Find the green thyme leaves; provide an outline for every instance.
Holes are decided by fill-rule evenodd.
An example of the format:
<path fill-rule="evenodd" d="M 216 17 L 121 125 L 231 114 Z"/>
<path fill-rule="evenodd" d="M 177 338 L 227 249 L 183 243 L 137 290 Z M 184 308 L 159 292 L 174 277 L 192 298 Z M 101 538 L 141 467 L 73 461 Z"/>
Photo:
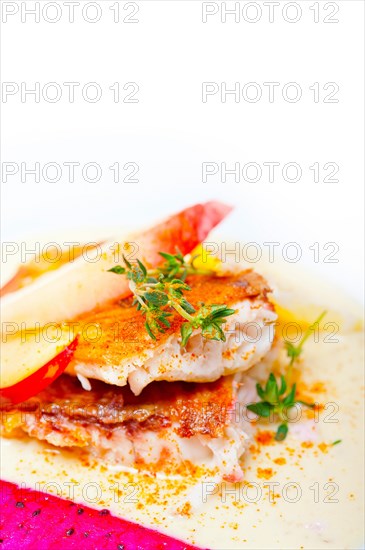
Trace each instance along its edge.
<path fill-rule="evenodd" d="M 256 388 L 257 394 L 261 401 L 248 405 L 247 408 L 262 418 L 278 419 L 282 422 L 277 429 L 275 436 L 276 441 L 283 441 L 286 437 L 288 433 L 288 414 L 289 410 L 299 404 L 308 407 L 313 408 L 314 404 L 303 401 L 296 398 L 296 385 L 295 383 L 290 386 L 290 382 L 293 364 L 298 359 L 302 352 L 304 344 L 314 330 L 318 327 L 320 322 L 326 314 L 325 310 L 305 332 L 299 343 L 295 347 L 291 342 L 285 341 L 284 343 L 289 361 L 285 375 L 281 375 L 279 382 L 273 373 L 270 374 L 264 387 L 256 383 Z"/>
<path fill-rule="evenodd" d="M 198 311 L 188 301 L 184 293 L 192 290 L 185 282 L 186 277 L 191 274 L 202 275 L 211 275 L 212 271 L 194 267 L 194 259 L 187 261 L 180 252 L 174 255 L 161 252 L 159 253 L 165 261 L 158 269 L 148 269 L 139 259 L 132 264 L 123 256 L 124 266 L 117 265 L 108 271 L 120 275 L 125 275 L 130 282 L 130 288 L 134 296 L 134 304 L 146 318 L 145 325 L 147 332 L 152 339 L 156 339 L 157 333 L 163 333 L 171 326 L 169 318 L 174 310 L 186 320 L 181 326 L 181 344 L 184 348 L 195 330 L 200 330 L 203 337 L 207 339 L 225 341 L 225 335 L 222 327 L 226 321 L 227 317 L 233 314 L 235 310 L 229 308 L 225 305 L 217 304 L 206 305 L 202 303 Z"/>
<path fill-rule="evenodd" d="M 322 319 L 323 319 L 327 312 L 323 311 L 317 319 L 308 328 L 305 332 L 298 345 L 295 345 L 289 341 L 285 341 L 285 347 L 287 351 L 287 354 L 290 359 L 289 365 L 292 365 L 295 361 L 302 354 L 303 346 L 306 341 L 319 325 Z"/>

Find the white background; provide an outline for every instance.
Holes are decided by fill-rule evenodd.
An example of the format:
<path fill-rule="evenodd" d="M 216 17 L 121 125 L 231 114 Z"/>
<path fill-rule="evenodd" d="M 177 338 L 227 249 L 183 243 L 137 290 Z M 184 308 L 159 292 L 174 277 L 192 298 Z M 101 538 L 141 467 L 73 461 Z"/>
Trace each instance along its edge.
<path fill-rule="evenodd" d="M 222 227 L 223 233 L 243 242 L 280 242 L 279 253 L 288 241 L 300 243 L 303 253 L 300 263 L 347 288 L 354 295 L 361 297 L 363 274 L 363 19 L 364 5 L 362 1 L 319 2 L 319 23 L 315 23 L 314 1 L 297 1 L 301 14 L 296 24 L 285 21 L 284 16 L 293 19 L 298 8 L 282 1 L 275 9 L 273 22 L 269 22 L 269 8 L 259 1 L 249 10 L 263 10 L 256 24 L 228 15 L 225 24 L 221 20 L 222 3 L 217 3 L 218 13 L 202 23 L 203 1 L 138 1 L 137 23 L 113 22 L 112 1 L 98 1 L 102 16 L 96 24 L 84 21 L 81 10 L 87 0 L 75 5 L 75 23 L 69 23 L 69 11 L 63 2 L 57 2 L 61 15 L 60 22 L 48 23 L 41 13 L 39 23 L 29 14 L 22 23 L 22 8 L 34 8 L 35 2 L 2 2 L 2 80 L 30 88 L 56 81 L 64 92 L 59 102 L 51 103 L 41 97 L 38 104 L 30 94 L 23 103 L 20 93 L 2 98 L 2 162 L 27 163 L 27 167 L 54 162 L 99 163 L 104 173 L 98 183 L 87 183 L 77 169 L 75 183 L 69 182 L 66 167 L 59 183 L 36 182 L 31 174 L 22 182 L 19 173 L 2 182 L 2 239 L 6 241 L 73 230 L 147 224 L 195 202 L 218 198 L 236 206 L 235 212 Z M 297 162 L 304 172 L 297 183 L 283 181 L 279 168 L 273 183 L 269 183 L 266 171 L 259 182 L 236 181 L 229 175 L 225 184 L 216 176 L 202 182 L 202 162 L 248 163 Z M 223 104 L 218 93 L 202 102 L 202 82 L 227 82 L 227 88 L 255 81 L 262 89 L 262 98 L 254 104 L 230 95 Z M 110 86 L 117 82 L 122 86 L 127 82 L 137 82 L 139 103 L 115 103 Z M 314 182 L 310 167 L 317 161 L 322 166 L 330 161 L 339 165 L 338 183 Z M 114 182 L 111 164 L 138 163 L 138 183 Z M 103 94 L 99 102 L 84 101 L 79 90 L 88 82 L 98 82 Z M 281 91 L 287 82 L 296 82 L 302 89 L 302 98 L 294 103 L 284 101 Z M 338 244 L 337 263 L 324 263 L 323 246 L 330 241 Z M 324 103 L 323 85 L 331 81 L 338 85 L 337 103 Z M 79 82 L 74 103 L 70 103 L 64 82 Z M 266 82 L 278 82 L 273 103 L 269 103 Z M 318 241 L 321 251 L 320 261 L 315 264 L 310 246 Z M 316 104 L 311 86 L 318 81 L 321 99 Z M 120 1 L 120 20 L 133 10 Z M 4 9 L 11 10 L 19 9 L 4 22 Z M 54 18 L 57 13 L 52 5 L 45 17 Z M 339 23 L 324 23 L 323 18 L 339 19 Z M 255 11 L 248 11 L 245 18 L 254 19 Z M 247 2 L 239 2 L 240 9 L 247 9 Z M 86 14 L 94 19 L 93 7 Z M 232 8 L 235 2 L 226 2 L 226 8 Z"/>

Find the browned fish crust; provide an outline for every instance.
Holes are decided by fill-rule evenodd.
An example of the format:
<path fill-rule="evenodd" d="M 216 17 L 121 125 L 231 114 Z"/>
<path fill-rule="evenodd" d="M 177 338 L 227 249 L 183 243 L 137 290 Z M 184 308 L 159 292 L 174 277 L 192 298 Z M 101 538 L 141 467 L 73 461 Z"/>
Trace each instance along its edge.
<path fill-rule="evenodd" d="M 128 387 L 111 386 L 99 381 L 92 381 L 92 391 L 86 391 L 82 388 L 78 379 L 64 374 L 35 397 L 15 407 L 2 411 L 2 427 L 5 436 L 18 436 L 24 433 L 43 440 L 49 432 L 58 432 L 62 437 L 64 446 L 84 446 L 89 444 L 88 428 L 97 427 L 105 437 L 112 437 L 113 431 L 123 427 L 131 437 L 147 430 L 157 432 L 172 428 L 180 437 L 189 438 L 197 434 L 220 438 L 230 421 L 230 412 L 234 404 L 232 377 L 224 377 L 212 383 L 158 382 L 150 384 L 139 396 L 135 396 Z"/>
<path fill-rule="evenodd" d="M 81 364 L 116 365 L 121 364 L 126 358 L 135 356 L 148 349 L 154 349 L 162 343 L 172 334 L 180 330 L 180 326 L 184 320 L 178 315 L 172 315 L 169 319 L 171 325 L 164 334 L 158 334 L 156 340 L 152 340 L 148 335 L 145 328 L 145 318 L 132 304 L 130 298 L 108 304 L 80 316 L 72 321 L 75 325 L 75 330 L 80 332 L 79 341 L 72 364 L 83 363 Z M 265 279 L 253 271 L 247 270 L 237 275 L 204 277 L 200 276 L 192 276 L 187 279 L 187 283 L 191 286 L 191 291 L 186 292 L 187 299 L 194 307 L 198 307 L 201 302 L 208 304 L 223 304 L 230 306 L 246 299 L 260 299 L 267 303 L 267 308 L 271 307 L 267 299 L 267 294 L 270 290 Z"/>

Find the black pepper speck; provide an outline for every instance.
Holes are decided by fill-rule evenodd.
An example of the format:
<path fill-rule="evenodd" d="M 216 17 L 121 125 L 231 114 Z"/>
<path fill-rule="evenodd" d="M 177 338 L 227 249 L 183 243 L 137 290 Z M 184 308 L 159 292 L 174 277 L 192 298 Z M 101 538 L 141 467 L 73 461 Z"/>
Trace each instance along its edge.
<path fill-rule="evenodd" d="M 80 515 L 84 513 L 84 509 L 80 508 L 77 510 L 77 514 Z"/>
<path fill-rule="evenodd" d="M 103 509 L 99 511 L 99 515 L 104 516 L 104 515 L 108 515 L 110 514 L 109 510 L 105 509 Z"/>
<path fill-rule="evenodd" d="M 85 538 L 89 537 L 89 532 L 84 532 L 84 537 L 87 537 Z"/>
<path fill-rule="evenodd" d="M 125 549 L 125 545 L 123 544 L 118 544 L 117 546 L 117 550 L 123 550 Z"/>
<path fill-rule="evenodd" d="M 66 531 L 66 535 L 69 536 L 73 535 L 75 531 L 74 528 L 72 528 Z"/>
<path fill-rule="evenodd" d="M 19 508 L 23 508 L 25 507 L 24 503 L 19 501 L 19 502 L 16 503 L 16 507 Z"/>
<path fill-rule="evenodd" d="M 33 517 L 37 516 L 41 513 L 41 509 L 36 509 L 38 510 L 33 511 L 32 516 Z"/>

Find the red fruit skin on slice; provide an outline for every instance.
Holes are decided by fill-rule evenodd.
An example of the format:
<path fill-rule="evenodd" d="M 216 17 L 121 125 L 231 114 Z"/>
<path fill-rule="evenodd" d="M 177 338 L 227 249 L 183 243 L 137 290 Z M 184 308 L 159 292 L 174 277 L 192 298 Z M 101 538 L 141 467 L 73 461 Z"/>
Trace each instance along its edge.
<path fill-rule="evenodd" d="M 103 550 L 197 550 L 197 548 L 155 531 L 113 516 L 106 510 L 99 511 L 73 502 L 40 492 L 22 488 L 5 481 L 0 481 L 1 504 L 0 525 L 1 550 L 60 550 L 79 549 Z"/>
<path fill-rule="evenodd" d="M 4 407 L 13 405 L 25 401 L 29 398 L 37 394 L 49 385 L 64 372 L 73 357 L 78 341 L 78 336 L 62 351 L 47 363 L 31 374 L 22 380 L 11 386 L 0 389 L 0 407 Z"/>

